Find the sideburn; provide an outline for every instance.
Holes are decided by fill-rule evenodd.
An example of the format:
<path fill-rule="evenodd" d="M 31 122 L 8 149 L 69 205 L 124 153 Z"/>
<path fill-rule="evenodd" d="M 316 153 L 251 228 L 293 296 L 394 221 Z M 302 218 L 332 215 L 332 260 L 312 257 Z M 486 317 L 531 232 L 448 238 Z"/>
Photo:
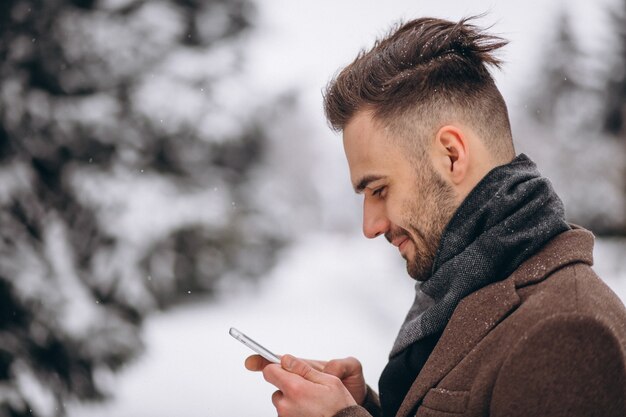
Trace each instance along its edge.
<path fill-rule="evenodd" d="M 422 242 L 413 242 L 416 250 L 414 260 L 407 260 L 407 272 L 413 278 L 419 281 L 425 281 L 433 274 L 432 270 L 435 257 L 439 248 L 443 232 L 457 209 L 454 190 L 449 184 L 444 181 L 431 165 L 426 157 L 426 161 L 419 169 L 415 186 L 418 191 L 413 199 L 406 204 L 404 209 L 409 215 L 408 224 L 413 236 L 422 236 Z"/>

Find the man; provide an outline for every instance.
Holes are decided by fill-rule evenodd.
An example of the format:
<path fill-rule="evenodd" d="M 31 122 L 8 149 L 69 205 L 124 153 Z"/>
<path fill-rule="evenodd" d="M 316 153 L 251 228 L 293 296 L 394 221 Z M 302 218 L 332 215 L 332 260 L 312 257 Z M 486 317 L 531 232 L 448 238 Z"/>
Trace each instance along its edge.
<path fill-rule="evenodd" d="M 626 416 L 626 310 L 618 298 L 591 270 L 593 237 L 589 232 L 565 222 L 562 202 L 526 155 L 515 156 L 506 106 L 486 66 L 501 64 L 493 53 L 507 42 L 485 33 L 465 19 L 457 23 L 427 17 L 408 22 L 361 54 L 331 82 L 325 95 L 325 111 L 332 127 L 343 132 L 343 142 L 354 190 L 364 195 L 363 230 L 368 239 L 383 235 L 406 260 L 408 274 L 416 280 L 416 297 L 399 332 L 379 382 L 380 398 L 364 382 L 360 364 L 354 357 L 326 362 L 308 361 L 284 355 L 279 366 L 254 355 L 245 360 L 248 370 L 261 370 L 266 380 L 280 389 L 271 397 L 280 417 L 451 416 Z"/>

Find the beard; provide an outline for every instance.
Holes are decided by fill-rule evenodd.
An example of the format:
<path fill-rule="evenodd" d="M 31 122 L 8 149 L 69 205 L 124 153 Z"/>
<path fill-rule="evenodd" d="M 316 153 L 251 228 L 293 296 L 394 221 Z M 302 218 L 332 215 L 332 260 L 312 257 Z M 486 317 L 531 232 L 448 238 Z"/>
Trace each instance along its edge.
<path fill-rule="evenodd" d="M 455 193 L 452 187 L 442 179 L 438 173 L 430 165 L 422 169 L 418 176 L 415 186 L 418 191 L 413 199 L 406 202 L 403 208 L 404 217 L 403 222 L 406 226 L 395 231 L 390 231 L 386 237 L 391 242 L 395 237 L 406 236 L 411 242 L 414 249 L 412 256 L 409 252 L 404 256 L 406 260 L 407 273 L 414 279 L 421 281 L 427 280 L 432 274 L 433 263 L 439 247 L 444 230 L 454 214 L 458 206 L 455 200 Z"/>

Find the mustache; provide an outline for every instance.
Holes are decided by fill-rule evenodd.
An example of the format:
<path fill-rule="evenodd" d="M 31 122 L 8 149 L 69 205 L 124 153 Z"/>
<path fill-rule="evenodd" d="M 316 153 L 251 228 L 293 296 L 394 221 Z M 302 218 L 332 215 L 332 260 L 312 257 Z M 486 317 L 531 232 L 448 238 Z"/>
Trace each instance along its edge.
<path fill-rule="evenodd" d="M 412 239 L 408 232 L 403 229 L 399 229 L 401 230 L 397 230 L 393 231 L 391 230 L 385 233 L 384 235 L 386 239 L 391 244 L 393 240 L 400 237 L 405 237 L 412 241 Z"/>

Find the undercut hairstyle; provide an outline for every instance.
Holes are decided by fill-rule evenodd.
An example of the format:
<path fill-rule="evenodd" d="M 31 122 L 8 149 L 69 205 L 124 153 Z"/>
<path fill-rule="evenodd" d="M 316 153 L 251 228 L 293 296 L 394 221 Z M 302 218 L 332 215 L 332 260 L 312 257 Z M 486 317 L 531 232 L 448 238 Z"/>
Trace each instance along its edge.
<path fill-rule="evenodd" d="M 502 61 L 494 55 L 495 51 L 507 44 L 506 40 L 486 33 L 480 28 L 470 23 L 474 16 L 455 22 L 434 18 L 420 18 L 397 26 L 385 37 L 376 41 L 371 50 L 362 52 L 329 83 L 324 94 L 324 109 L 329 124 L 335 131 L 342 131 L 358 111 L 370 111 L 373 119 L 404 139 L 407 144 L 416 151 L 425 150 L 426 138 L 432 137 L 445 124 L 460 122 L 472 129 L 481 139 L 496 161 L 509 162 L 515 155 L 507 107 L 487 67 L 500 68 Z"/>

